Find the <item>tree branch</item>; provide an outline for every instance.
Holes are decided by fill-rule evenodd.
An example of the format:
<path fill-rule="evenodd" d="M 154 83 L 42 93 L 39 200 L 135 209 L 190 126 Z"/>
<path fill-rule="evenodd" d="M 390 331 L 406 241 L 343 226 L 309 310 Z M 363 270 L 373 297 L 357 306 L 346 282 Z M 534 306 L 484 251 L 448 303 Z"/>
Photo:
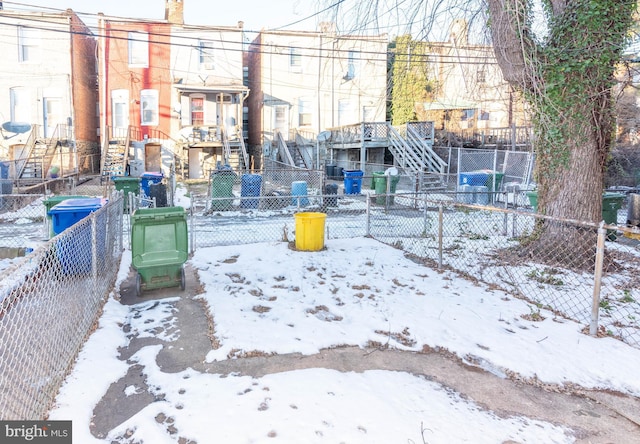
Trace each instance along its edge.
<path fill-rule="evenodd" d="M 529 8 L 527 0 L 488 0 L 490 21 L 490 27 L 494 49 L 497 61 L 502 70 L 505 80 L 520 90 L 534 92 L 536 88 L 537 78 L 534 66 L 531 62 L 536 57 L 536 44 L 532 38 L 528 20 Z"/>

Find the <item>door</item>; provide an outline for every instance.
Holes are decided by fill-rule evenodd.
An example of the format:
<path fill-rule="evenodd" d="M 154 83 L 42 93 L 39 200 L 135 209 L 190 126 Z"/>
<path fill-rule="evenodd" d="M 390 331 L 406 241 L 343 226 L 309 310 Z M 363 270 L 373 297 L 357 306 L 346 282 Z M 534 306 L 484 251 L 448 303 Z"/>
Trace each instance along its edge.
<path fill-rule="evenodd" d="M 43 124 L 44 130 L 44 137 L 47 138 L 52 137 L 58 124 L 62 123 L 62 106 L 60 98 L 51 98 L 45 97 L 43 100 L 43 116 L 44 120 Z"/>
<path fill-rule="evenodd" d="M 273 128 L 281 133 L 284 139 L 284 140 L 288 140 L 289 127 L 288 124 L 288 105 L 278 105 L 274 107 L 274 123 Z"/>

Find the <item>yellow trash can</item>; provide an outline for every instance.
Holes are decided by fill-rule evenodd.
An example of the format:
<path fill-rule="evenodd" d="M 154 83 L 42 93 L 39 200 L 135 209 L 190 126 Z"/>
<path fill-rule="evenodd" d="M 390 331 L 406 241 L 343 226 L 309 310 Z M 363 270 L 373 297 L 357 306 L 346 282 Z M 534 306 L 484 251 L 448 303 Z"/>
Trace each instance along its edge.
<path fill-rule="evenodd" d="M 326 214 L 317 212 L 303 212 L 294 214 L 295 220 L 295 246 L 297 250 L 306 251 L 318 251 L 324 249 L 324 230 Z"/>

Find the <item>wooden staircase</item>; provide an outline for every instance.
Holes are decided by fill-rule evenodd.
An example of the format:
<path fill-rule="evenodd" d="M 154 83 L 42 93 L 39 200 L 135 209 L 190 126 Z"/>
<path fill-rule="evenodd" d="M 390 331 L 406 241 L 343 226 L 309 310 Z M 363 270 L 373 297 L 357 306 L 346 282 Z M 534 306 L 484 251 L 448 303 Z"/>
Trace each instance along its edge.
<path fill-rule="evenodd" d="M 447 163 L 433 151 L 433 122 L 413 122 L 397 129 L 389 124 L 388 129 L 389 149 L 398 165 L 406 171 L 414 174 L 417 178 L 417 186 L 419 190 L 430 189 L 445 189 L 444 180 L 447 167 Z"/>
<path fill-rule="evenodd" d="M 238 138 L 239 143 L 234 143 L 232 146 L 229 140 L 226 128 L 222 128 L 221 132 L 225 163 L 229 165 L 236 165 L 238 170 L 243 171 L 248 171 L 250 167 L 249 164 L 249 158 L 244 141 L 243 136 Z"/>
<path fill-rule="evenodd" d="M 39 125 L 33 125 L 31 133 L 23 149 L 21 157 L 16 163 L 16 177 L 19 179 L 27 179 L 40 180 L 45 178 L 59 149 L 65 143 L 69 143 L 65 135 L 66 131 L 66 125 L 58 125 L 55 130 L 53 136 L 47 139 L 39 137 L 40 129 Z"/>

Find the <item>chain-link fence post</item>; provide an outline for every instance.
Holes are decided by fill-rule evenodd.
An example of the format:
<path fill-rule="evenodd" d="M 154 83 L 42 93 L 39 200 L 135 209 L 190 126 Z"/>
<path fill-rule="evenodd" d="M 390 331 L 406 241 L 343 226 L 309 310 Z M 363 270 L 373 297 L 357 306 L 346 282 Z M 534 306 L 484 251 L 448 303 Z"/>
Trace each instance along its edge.
<path fill-rule="evenodd" d="M 196 240 L 195 231 L 195 220 L 193 207 L 192 205 L 189 209 L 190 219 L 190 231 L 189 229 L 190 235 L 190 254 L 194 253 L 196 248 L 195 245 L 195 238 Z"/>
<path fill-rule="evenodd" d="M 442 204 L 439 204 L 438 215 L 438 253 L 439 251 L 438 267 L 441 269 L 443 266 L 443 213 L 444 209 Z"/>
<path fill-rule="evenodd" d="M 91 220 L 91 263 L 92 277 L 94 281 L 97 281 L 97 275 L 98 277 L 97 268 L 98 270 L 97 263 L 98 258 L 97 249 L 97 241 L 98 243 L 97 234 L 97 217 L 93 217 Z"/>
<path fill-rule="evenodd" d="M 367 237 L 371 235 L 371 202 L 372 198 L 370 194 L 367 194 L 366 203 L 366 235 Z"/>
<path fill-rule="evenodd" d="M 428 232 L 428 194 L 425 193 L 423 203 L 423 236 L 427 237 L 426 236 Z M 417 195 L 415 200 L 417 205 L 418 200 Z"/>
<path fill-rule="evenodd" d="M 598 326 L 600 302 L 600 295 L 602 279 L 604 253 L 605 247 L 605 241 L 606 229 L 604 229 L 604 222 L 601 222 L 599 229 L 598 227 L 597 241 L 597 245 L 595 261 L 594 282 L 592 308 L 590 327 L 589 331 L 590 335 L 595 336 L 598 330 Z"/>

